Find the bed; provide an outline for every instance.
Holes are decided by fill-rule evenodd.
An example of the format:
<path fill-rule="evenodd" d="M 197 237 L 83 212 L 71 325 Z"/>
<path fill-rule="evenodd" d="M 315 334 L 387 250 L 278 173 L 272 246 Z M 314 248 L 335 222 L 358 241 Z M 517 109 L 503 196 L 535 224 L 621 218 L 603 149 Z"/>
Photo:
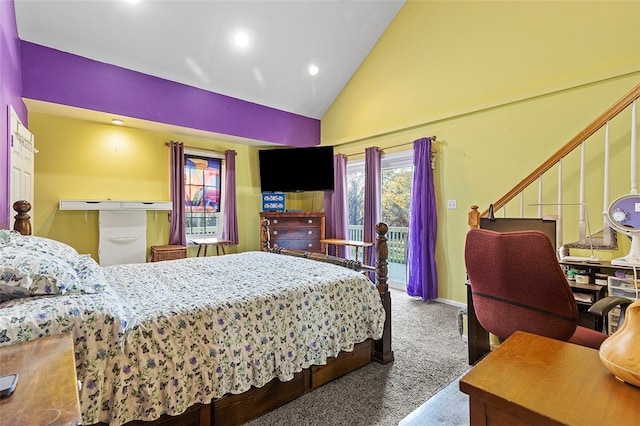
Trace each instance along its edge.
<path fill-rule="evenodd" d="M 4 346 L 53 334 L 66 333 L 73 334 L 77 377 L 82 383 L 80 398 L 84 424 L 134 424 L 139 421 L 183 425 L 241 424 L 372 361 L 387 362 L 393 360 L 390 341 L 390 300 L 386 286 L 386 226 L 381 224 L 379 235 L 378 285 L 357 270 L 367 269 L 358 263 L 326 256 L 278 249 L 201 258 L 188 258 L 161 262 L 100 267 L 90 256 L 78 254 L 73 248 L 57 241 L 0 230 L 0 350 Z"/>

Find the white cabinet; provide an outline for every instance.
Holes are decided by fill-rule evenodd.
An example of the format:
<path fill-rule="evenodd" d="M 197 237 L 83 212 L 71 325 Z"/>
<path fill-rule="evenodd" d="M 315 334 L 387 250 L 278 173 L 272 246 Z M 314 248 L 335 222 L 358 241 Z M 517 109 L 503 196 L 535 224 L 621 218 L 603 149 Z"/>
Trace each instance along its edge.
<path fill-rule="evenodd" d="M 103 210 L 99 212 L 99 243 L 98 252 L 100 265 L 105 266 L 117 264 L 134 263 L 144 263 L 146 259 L 146 211 L 140 210 Z"/>

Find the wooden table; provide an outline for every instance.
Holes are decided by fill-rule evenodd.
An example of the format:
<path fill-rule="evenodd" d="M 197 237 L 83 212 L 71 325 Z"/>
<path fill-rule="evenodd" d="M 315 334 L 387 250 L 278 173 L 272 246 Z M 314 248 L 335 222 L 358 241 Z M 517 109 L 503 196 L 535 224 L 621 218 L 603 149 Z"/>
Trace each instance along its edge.
<path fill-rule="evenodd" d="M 223 255 L 225 254 L 224 246 L 231 244 L 231 241 L 222 239 L 214 238 L 198 238 L 190 240 L 191 242 L 198 245 L 197 257 L 200 257 L 203 246 L 204 248 L 203 256 L 207 256 L 207 247 L 211 245 L 216 248 L 216 254 L 220 256 L 220 249 Z"/>
<path fill-rule="evenodd" d="M 351 240 L 333 239 L 321 239 L 319 242 L 325 245 L 325 254 L 328 254 L 328 245 L 343 246 L 350 246 L 355 247 L 355 260 L 358 261 L 358 252 L 359 248 L 363 248 L 363 260 L 366 261 L 366 248 L 372 246 L 374 243 Z"/>
<path fill-rule="evenodd" d="M 12 396 L 0 399 L 0 425 L 5 426 L 14 425 L 18 426 L 31 425 L 78 425 L 82 422 L 75 366 L 75 361 L 72 338 L 70 334 L 43 337 L 32 341 L 0 347 L 0 375 L 16 373 L 20 376 Z"/>
<path fill-rule="evenodd" d="M 578 425 L 582 426 L 597 425 L 640 425 L 640 388 L 618 381 L 602 364 L 596 350 L 523 332 L 516 332 L 480 362 L 460 380 L 460 390 L 469 395 L 470 425 Z"/>

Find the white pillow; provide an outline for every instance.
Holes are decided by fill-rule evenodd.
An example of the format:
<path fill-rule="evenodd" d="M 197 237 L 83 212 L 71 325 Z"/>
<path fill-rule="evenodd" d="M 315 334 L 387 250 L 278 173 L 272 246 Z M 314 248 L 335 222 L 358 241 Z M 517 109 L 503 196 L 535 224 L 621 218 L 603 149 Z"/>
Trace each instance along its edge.
<path fill-rule="evenodd" d="M 5 246 L 0 249 L 0 298 L 4 299 L 40 295 L 56 295 L 63 294 L 71 287 L 80 287 L 81 283 L 73 266 L 63 259 L 51 253 L 35 251 L 16 246 Z"/>
<path fill-rule="evenodd" d="M 16 231 L 4 229 L 0 229 L 0 247 L 3 247 L 8 245 L 13 244 L 16 238 L 21 237 L 21 234 L 20 234 Z"/>
<path fill-rule="evenodd" d="M 36 252 L 45 255 L 52 255 L 75 266 L 78 262 L 80 256 L 74 248 L 62 242 L 44 237 L 32 236 L 25 236 L 19 235 L 18 237 L 14 237 L 10 244 L 16 247 Z"/>

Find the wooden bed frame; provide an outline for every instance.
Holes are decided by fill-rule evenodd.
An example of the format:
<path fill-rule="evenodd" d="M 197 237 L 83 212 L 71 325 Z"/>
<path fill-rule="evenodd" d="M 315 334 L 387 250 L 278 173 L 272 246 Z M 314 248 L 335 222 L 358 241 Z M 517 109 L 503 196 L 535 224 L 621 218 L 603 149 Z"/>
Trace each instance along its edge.
<path fill-rule="evenodd" d="M 370 339 L 355 345 L 353 352 L 342 352 L 337 357 L 329 359 L 326 365 L 312 366 L 296 374 L 293 379 L 287 382 L 282 382 L 276 378 L 261 388 L 253 388 L 241 394 L 229 394 L 214 400 L 209 404 L 197 404 L 188 408 L 184 413 L 178 416 L 165 415 L 154 421 L 134 421 L 126 424 L 131 425 L 155 426 L 160 425 L 192 426 L 241 425 L 265 414 L 280 406 L 316 389 L 326 383 L 374 361 L 384 364 L 394 361 L 394 354 L 391 348 L 391 300 L 387 283 L 388 271 L 387 225 L 383 223 L 376 224 L 376 267 L 364 265 L 360 262 L 322 254 L 291 250 L 270 246 L 268 220 L 263 223 L 262 237 L 262 249 L 275 253 L 311 259 L 343 266 L 357 271 L 376 272 L 376 283 L 386 314 L 382 339 L 374 341 Z M 28 213 L 32 205 L 25 201 L 17 201 L 13 206 L 17 214 L 14 229 L 26 236 L 32 232 Z"/>

